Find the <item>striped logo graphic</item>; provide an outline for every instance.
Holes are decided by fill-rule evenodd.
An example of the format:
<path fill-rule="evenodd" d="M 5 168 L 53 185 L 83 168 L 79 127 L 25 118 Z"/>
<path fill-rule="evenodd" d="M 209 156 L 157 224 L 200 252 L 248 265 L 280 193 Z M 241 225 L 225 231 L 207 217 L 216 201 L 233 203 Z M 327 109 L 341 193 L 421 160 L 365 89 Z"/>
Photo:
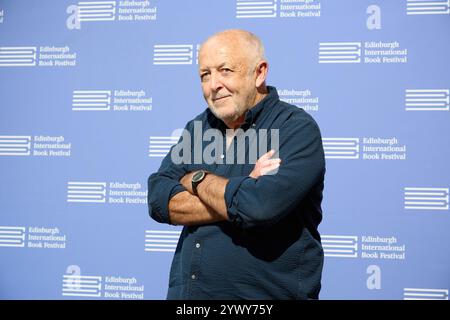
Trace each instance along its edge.
<path fill-rule="evenodd" d="M 276 5 L 277 0 L 269 0 L 271 1 L 263 0 L 237 0 L 236 5 L 236 18 L 271 18 L 277 16 L 277 3 Z"/>
<path fill-rule="evenodd" d="M 0 247 L 24 247 L 25 245 L 25 227 L 0 226 Z"/>
<path fill-rule="evenodd" d="M 102 182 L 68 182 L 67 198 L 67 202 L 81 202 L 88 203 L 92 202 L 105 203 L 106 201 L 106 183 Z"/>
<path fill-rule="evenodd" d="M 36 55 L 37 47 L 0 47 L 0 67 L 17 66 L 36 66 Z"/>
<path fill-rule="evenodd" d="M 445 1 L 439 0 L 407 0 L 407 15 L 431 14 L 450 14 L 450 0 L 443 0 Z"/>
<path fill-rule="evenodd" d="M 178 141 L 180 137 L 174 136 L 151 136 L 149 142 L 149 157 L 165 157 L 169 152 L 172 146 L 176 144 Z"/>
<path fill-rule="evenodd" d="M 115 20 L 116 5 L 116 1 L 96 1 L 94 2 L 78 2 L 78 19 L 81 23 L 81 21 L 108 21 Z"/>
<path fill-rule="evenodd" d="M 449 292 L 448 289 L 438 289 L 416 288 L 404 288 L 404 300 L 449 300 L 448 296 Z"/>
<path fill-rule="evenodd" d="M 359 159 L 359 138 L 323 138 L 322 141 L 326 159 Z"/>
<path fill-rule="evenodd" d="M 404 209 L 430 210 L 449 210 L 449 188 L 427 188 L 405 187 L 404 190 Z"/>
<path fill-rule="evenodd" d="M 406 111 L 449 111 L 450 97 L 449 98 L 450 89 L 417 89 L 415 90 L 409 89 L 405 91 L 405 107 Z"/>
<path fill-rule="evenodd" d="M 110 110 L 111 96 L 111 91 L 107 90 L 74 90 L 72 98 L 72 110 L 77 111 L 106 111 Z"/>
<path fill-rule="evenodd" d="M 172 65 L 193 64 L 193 45 L 154 45 L 154 49 L 153 62 L 154 65 Z"/>
<path fill-rule="evenodd" d="M 181 231 L 172 231 L 150 230 L 145 230 L 145 251 L 162 252 L 175 252 L 176 247 L 181 233 Z"/>
<path fill-rule="evenodd" d="M 198 65 L 198 60 L 199 54 L 200 44 L 197 44 L 196 47 L 196 65 Z"/>
<path fill-rule="evenodd" d="M 30 155 L 31 141 L 31 136 L 0 136 L 0 156 L 25 156 Z"/>
<path fill-rule="evenodd" d="M 350 236 L 328 235 L 322 235 L 322 244 L 324 252 L 324 257 L 337 257 L 356 258 L 358 249 L 358 236 Z"/>
<path fill-rule="evenodd" d="M 70 275 L 63 275 L 62 295 L 65 296 L 93 297 L 101 297 L 102 277 L 98 276 L 92 276 Z"/>
<path fill-rule="evenodd" d="M 361 42 L 319 42 L 319 63 L 361 63 Z"/>

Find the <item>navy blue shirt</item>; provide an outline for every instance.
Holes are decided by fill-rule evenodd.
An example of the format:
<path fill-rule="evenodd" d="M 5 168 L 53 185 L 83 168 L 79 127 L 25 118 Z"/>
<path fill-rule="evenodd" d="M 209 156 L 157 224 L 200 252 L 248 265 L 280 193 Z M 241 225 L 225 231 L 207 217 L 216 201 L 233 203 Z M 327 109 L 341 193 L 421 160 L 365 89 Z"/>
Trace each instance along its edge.
<path fill-rule="evenodd" d="M 245 121 L 240 127 L 245 131 L 251 129 L 267 129 L 270 143 L 270 129 L 279 129 L 279 156 L 282 162 L 276 174 L 262 176 L 257 179 L 248 177 L 255 164 L 247 162 L 239 164 L 234 153 L 234 164 L 228 164 L 225 137 L 225 124 L 208 109 L 186 124 L 186 128 L 195 140 L 194 120 L 202 124 L 202 132 L 212 128 L 220 130 L 223 134 L 224 153 L 217 155 L 217 162 L 209 164 L 173 164 L 170 152 L 163 160 L 158 172 L 151 174 L 148 180 L 148 200 L 150 217 L 159 222 L 170 224 L 168 203 L 176 193 L 187 190 L 178 181 L 188 172 L 203 169 L 228 179 L 225 192 L 225 200 L 230 220 L 220 222 L 183 228 L 171 266 L 167 299 L 318 299 L 321 286 L 323 255 L 318 226 L 322 219 L 321 205 L 325 171 L 325 161 L 320 130 L 312 117 L 303 110 L 280 100 L 275 87 L 268 87 L 270 93 L 246 113 Z M 249 149 L 247 143 L 246 153 L 247 161 Z M 203 149 L 209 143 L 203 142 Z M 232 143 L 236 146 L 236 138 Z"/>

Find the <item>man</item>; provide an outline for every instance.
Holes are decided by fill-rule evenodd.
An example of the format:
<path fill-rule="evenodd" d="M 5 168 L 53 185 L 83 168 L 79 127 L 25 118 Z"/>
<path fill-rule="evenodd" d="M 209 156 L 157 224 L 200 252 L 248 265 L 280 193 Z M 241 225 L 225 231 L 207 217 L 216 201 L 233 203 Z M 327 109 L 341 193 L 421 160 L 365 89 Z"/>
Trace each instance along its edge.
<path fill-rule="evenodd" d="M 209 108 L 187 124 L 182 138 L 164 159 L 159 170 L 148 178 L 148 194 L 149 214 L 158 222 L 184 226 L 172 261 L 167 299 L 318 299 L 323 265 L 323 252 L 317 228 L 322 218 L 321 203 L 324 184 L 325 164 L 320 131 L 313 118 L 301 109 L 279 100 L 276 89 L 265 84 L 268 68 L 261 41 L 252 33 L 242 30 L 226 30 L 210 37 L 202 45 L 199 52 L 199 72 L 203 94 Z M 203 134 L 212 129 L 222 133 L 223 150 L 214 156 L 216 161 L 194 162 L 191 150 L 184 149 L 182 157 L 189 160 L 179 164 L 176 148 L 187 141 L 194 143 L 193 149 L 207 150 L 206 142 L 199 137 L 199 123 Z M 236 148 L 237 138 L 250 131 L 270 130 L 280 135 L 271 135 L 273 149 L 261 156 L 256 162 L 250 162 L 252 146 Z M 246 159 L 244 163 L 237 161 L 243 152 Z"/>

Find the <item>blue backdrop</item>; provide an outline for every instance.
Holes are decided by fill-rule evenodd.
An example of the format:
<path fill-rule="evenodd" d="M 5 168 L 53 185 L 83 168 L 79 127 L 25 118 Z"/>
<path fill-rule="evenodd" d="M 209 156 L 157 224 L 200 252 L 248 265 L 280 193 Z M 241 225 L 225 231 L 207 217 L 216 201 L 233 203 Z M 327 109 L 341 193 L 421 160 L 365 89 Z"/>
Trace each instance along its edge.
<path fill-rule="evenodd" d="M 165 299 L 169 268 L 181 228 L 158 224 L 148 217 L 146 200 L 148 175 L 157 170 L 163 157 L 176 140 L 176 130 L 205 109 L 197 70 L 197 46 L 211 34 L 228 28 L 243 28 L 258 34 L 265 45 L 270 68 L 267 84 L 276 86 L 282 99 L 303 108 L 315 118 L 322 131 L 327 167 L 323 206 L 324 218 L 320 226 L 325 254 L 321 299 L 448 299 L 450 258 L 449 251 L 449 147 L 450 143 L 449 108 L 450 1 L 400 0 L 343 0 L 339 1 L 309 0 L 144 1 L 0 0 L 0 299 Z"/>

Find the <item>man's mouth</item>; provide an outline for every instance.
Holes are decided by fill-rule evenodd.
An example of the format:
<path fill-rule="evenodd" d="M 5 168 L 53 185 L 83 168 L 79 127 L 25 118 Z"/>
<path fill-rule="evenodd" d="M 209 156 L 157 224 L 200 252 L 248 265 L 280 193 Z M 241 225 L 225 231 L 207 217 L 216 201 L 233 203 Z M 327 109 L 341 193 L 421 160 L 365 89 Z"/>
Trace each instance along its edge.
<path fill-rule="evenodd" d="M 230 95 L 225 95 L 227 96 L 216 97 L 212 99 L 214 103 L 215 102 L 219 100 L 221 100 L 225 98 L 230 97 Z"/>

